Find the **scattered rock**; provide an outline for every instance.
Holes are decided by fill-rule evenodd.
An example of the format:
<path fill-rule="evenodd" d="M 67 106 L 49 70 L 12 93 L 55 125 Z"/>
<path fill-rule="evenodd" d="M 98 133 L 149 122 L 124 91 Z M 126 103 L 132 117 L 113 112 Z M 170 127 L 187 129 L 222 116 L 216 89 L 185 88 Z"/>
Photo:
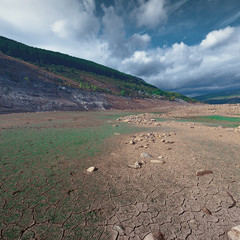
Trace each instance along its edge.
<path fill-rule="evenodd" d="M 158 155 L 158 159 L 162 159 L 164 157 L 160 155 L 159 157 Z"/>
<path fill-rule="evenodd" d="M 128 167 L 136 169 L 142 168 L 141 167 L 142 164 L 138 161 L 136 161 L 134 165 L 128 165 Z"/>
<path fill-rule="evenodd" d="M 157 160 L 151 160 L 150 162 L 152 163 L 156 163 L 165 164 L 165 161 L 161 159 Z"/>
<path fill-rule="evenodd" d="M 162 139 L 161 142 L 166 142 L 166 140 Z"/>
<path fill-rule="evenodd" d="M 114 225 L 113 228 L 119 232 L 123 232 L 124 230 L 123 226 L 119 225 Z"/>
<path fill-rule="evenodd" d="M 237 226 L 232 228 L 227 234 L 228 238 L 231 240 L 240 240 L 240 225 Z"/>
<path fill-rule="evenodd" d="M 143 239 L 146 240 L 165 240 L 165 238 L 163 234 L 159 231 L 157 232 L 150 233 Z"/>
<path fill-rule="evenodd" d="M 118 125 L 116 124 L 114 125 L 112 126 L 114 127 L 118 127 Z"/>
<path fill-rule="evenodd" d="M 214 173 L 210 170 L 199 170 L 196 172 L 196 176 L 202 176 L 208 174 L 212 174 Z"/>
<path fill-rule="evenodd" d="M 205 214 L 212 215 L 211 211 L 205 207 L 202 207 L 201 209 Z"/>
<path fill-rule="evenodd" d="M 129 144 L 134 145 L 135 143 L 135 141 L 131 140 L 129 143 Z"/>
<path fill-rule="evenodd" d="M 87 170 L 87 172 L 91 173 L 97 170 L 97 168 L 93 166 L 91 168 L 90 166 Z"/>
<path fill-rule="evenodd" d="M 114 135 L 120 135 L 120 133 L 114 133 Z"/>
<path fill-rule="evenodd" d="M 149 159 L 153 158 L 151 155 L 145 152 L 142 152 L 140 156 L 143 158 L 149 158 Z"/>
<path fill-rule="evenodd" d="M 164 142 L 168 144 L 173 144 L 175 142 L 173 141 L 168 140 Z"/>
<path fill-rule="evenodd" d="M 235 134 L 236 133 L 240 133 L 240 126 L 238 126 L 238 127 L 234 129 Z"/>

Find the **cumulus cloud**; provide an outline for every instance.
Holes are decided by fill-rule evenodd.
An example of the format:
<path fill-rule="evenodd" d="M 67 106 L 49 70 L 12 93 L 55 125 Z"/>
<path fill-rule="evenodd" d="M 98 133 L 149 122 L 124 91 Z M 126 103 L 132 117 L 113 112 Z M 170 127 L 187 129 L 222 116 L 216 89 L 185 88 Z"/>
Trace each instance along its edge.
<path fill-rule="evenodd" d="M 170 47 L 166 48 L 159 48 L 146 51 L 137 51 L 130 57 L 123 60 L 121 66 L 123 70 L 141 77 L 160 88 L 165 89 L 182 92 L 189 95 L 193 95 L 207 91 L 218 90 L 225 90 L 226 87 L 231 88 L 236 87 L 240 88 L 239 76 L 240 60 L 240 47 L 239 43 L 240 39 L 240 27 L 227 27 L 227 28 L 211 32 L 202 41 L 199 45 L 189 46 L 183 43 L 176 43 Z"/>
<path fill-rule="evenodd" d="M 97 54 L 103 43 L 98 41 L 98 35 L 100 27 L 100 22 L 96 15 L 96 11 L 95 0 L 45 0 L 37 1 L 39 0 L 10 0 L 0 0 L 0 26 L 4 25 L 9 26 L 1 30 L 1 34 L 17 39 L 15 38 L 16 33 L 20 32 L 18 41 L 19 40 L 31 45 L 31 41 L 35 42 L 35 46 L 55 50 L 59 48 L 62 53 L 65 49 L 68 54 L 74 50 L 78 49 L 80 52 L 74 52 L 74 56 L 80 56 L 82 52 L 86 53 L 85 48 L 92 42 L 99 44 L 87 48 L 96 53 Z M 83 54 L 82 57 L 87 57 L 94 54 L 89 52 L 88 54 Z M 66 40 L 68 43 L 68 48 L 66 48 L 65 44 Z M 58 47 L 62 45 L 62 49 Z M 92 50 L 96 47 L 96 51 Z M 93 56 L 92 60 L 96 59 Z M 69 45 L 73 43 L 75 45 Z M 22 39 L 21 34 L 24 39 Z"/>
<path fill-rule="evenodd" d="M 125 26 L 123 17 L 117 14 L 115 9 L 112 5 L 107 8 L 103 3 L 102 8 L 104 12 L 104 15 L 102 19 L 103 27 L 102 34 L 101 38 L 108 42 L 108 49 L 111 54 L 113 58 L 118 58 L 119 63 L 119 58 L 122 59 L 126 58 L 130 56 L 137 50 L 146 49 L 151 41 L 151 37 L 147 33 L 143 34 L 135 33 L 129 37 L 126 36 Z"/>
<path fill-rule="evenodd" d="M 210 48 L 219 46 L 219 44 L 223 44 L 230 39 L 233 33 L 234 33 L 234 29 L 230 27 L 226 27 L 228 28 L 217 30 L 218 31 L 213 31 L 209 33 L 206 37 L 207 38 L 203 40 L 200 45 L 203 48 Z"/>

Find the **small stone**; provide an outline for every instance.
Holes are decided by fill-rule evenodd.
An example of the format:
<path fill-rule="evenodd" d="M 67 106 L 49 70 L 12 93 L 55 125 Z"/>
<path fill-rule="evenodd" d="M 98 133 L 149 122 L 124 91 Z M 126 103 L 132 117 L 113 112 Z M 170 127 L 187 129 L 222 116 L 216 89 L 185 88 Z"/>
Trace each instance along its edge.
<path fill-rule="evenodd" d="M 159 231 L 157 232 L 150 233 L 143 239 L 146 240 L 165 240 L 165 238 L 163 234 Z"/>
<path fill-rule="evenodd" d="M 158 159 L 162 159 L 164 157 L 160 155 L 159 157 L 158 155 Z"/>
<path fill-rule="evenodd" d="M 96 169 L 93 165 L 91 168 L 90 166 L 87 170 L 87 172 L 91 173 L 97 170 Z"/>
<path fill-rule="evenodd" d="M 114 133 L 114 135 L 120 135 L 120 133 Z"/>
<path fill-rule="evenodd" d="M 165 142 L 167 140 L 162 139 L 161 142 Z"/>
<path fill-rule="evenodd" d="M 112 126 L 114 127 L 118 127 L 118 125 L 116 124 L 114 125 Z"/>
<path fill-rule="evenodd" d="M 149 162 L 154 163 L 165 164 L 165 162 L 166 161 L 162 160 L 158 159 L 160 160 L 152 160 Z"/>
<path fill-rule="evenodd" d="M 141 168 L 141 164 L 138 160 L 137 163 L 136 161 L 134 165 L 128 165 L 128 167 L 132 168 L 137 169 Z"/>
<path fill-rule="evenodd" d="M 149 158 L 149 159 L 153 158 L 151 155 L 145 152 L 142 152 L 140 156 L 143 158 Z"/>
<path fill-rule="evenodd" d="M 240 225 L 237 226 L 232 228 L 227 234 L 229 239 L 232 240 L 240 240 Z"/>
<path fill-rule="evenodd" d="M 196 176 L 202 176 L 208 174 L 212 174 L 214 173 L 210 170 L 199 170 L 196 172 Z"/>
<path fill-rule="evenodd" d="M 144 148 L 148 148 L 147 144 L 146 146 L 145 144 Z"/>
<path fill-rule="evenodd" d="M 129 144 L 134 145 L 135 143 L 135 141 L 131 140 L 129 143 Z"/>
<path fill-rule="evenodd" d="M 123 226 L 119 225 L 114 225 L 113 228 L 119 232 L 123 232 L 124 230 Z"/>
<path fill-rule="evenodd" d="M 211 211 L 205 207 L 202 207 L 201 209 L 205 214 L 212 215 Z"/>

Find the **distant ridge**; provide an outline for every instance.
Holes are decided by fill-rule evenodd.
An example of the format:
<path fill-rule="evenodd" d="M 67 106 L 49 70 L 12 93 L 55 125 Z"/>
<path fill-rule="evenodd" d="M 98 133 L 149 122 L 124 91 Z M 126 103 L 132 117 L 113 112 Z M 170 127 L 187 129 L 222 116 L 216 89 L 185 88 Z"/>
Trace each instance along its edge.
<path fill-rule="evenodd" d="M 238 90 L 226 91 L 225 91 L 217 93 L 212 93 L 199 96 L 193 97 L 196 99 L 203 102 L 211 104 L 231 104 L 240 103 L 240 89 L 236 89 Z"/>

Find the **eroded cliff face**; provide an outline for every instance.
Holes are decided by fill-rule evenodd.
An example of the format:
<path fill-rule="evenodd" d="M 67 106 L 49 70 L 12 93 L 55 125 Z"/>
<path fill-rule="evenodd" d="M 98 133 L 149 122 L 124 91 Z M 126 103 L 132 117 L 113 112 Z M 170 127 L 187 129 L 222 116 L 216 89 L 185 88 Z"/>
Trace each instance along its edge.
<path fill-rule="evenodd" d="M 110 105 L 100 93 L 90 92 L 67 86 L 62 84 L 62 80 L 55 75 L 42 70 L 30 64 L 25 64 L 24 62 L 14 59 L 3 54 L 0 54 L 0 113 L 27 112 L 62 110 L 101 110 L 109 108 Z"/>

